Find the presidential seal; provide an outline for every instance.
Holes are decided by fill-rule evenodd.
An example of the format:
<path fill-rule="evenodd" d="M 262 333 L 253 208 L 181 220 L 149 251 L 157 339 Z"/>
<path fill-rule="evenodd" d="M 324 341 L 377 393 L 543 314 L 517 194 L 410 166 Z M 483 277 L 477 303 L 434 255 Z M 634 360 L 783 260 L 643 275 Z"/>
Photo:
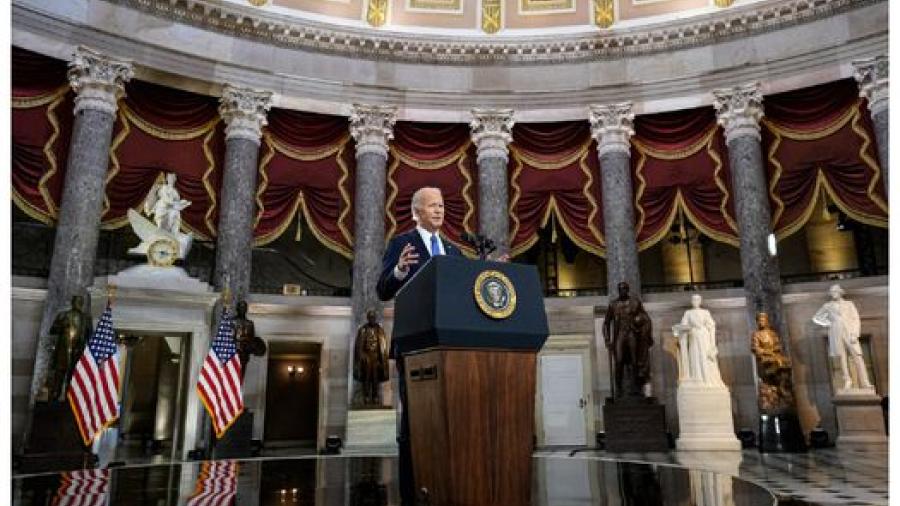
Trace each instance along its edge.
<path fill-rule="evenodd" d="M 515 289 L 509 278 L 501 272 L 494 270 L 488 270 L 483 272 L 476 278 L 473 289 L 476 302 L 481 311 L 491 318 L 502 319 L 509 317 L 515 310 L 517 301 Z"/>

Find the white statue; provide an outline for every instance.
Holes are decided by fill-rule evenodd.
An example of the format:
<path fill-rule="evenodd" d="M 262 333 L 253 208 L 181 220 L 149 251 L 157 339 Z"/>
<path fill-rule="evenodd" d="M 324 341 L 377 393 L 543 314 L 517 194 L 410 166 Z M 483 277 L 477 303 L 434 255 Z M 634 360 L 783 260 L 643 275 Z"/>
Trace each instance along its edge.
<path fill-rule="evenodd" d="M 180 233 L 181 218 L 180 213 L 192 203 L 190 201 L 181 199 L 179 194 L 174 185 L 176 178 L 175 173 L 167 173 L 165 184 L 156 184 L 144 204 L 144 213 L 153 217 L 157 227 L 172 234 Z"/>
<path fill-rule="evenodd" d="M 859 315 L 855 306 L 852 302 L 843 299 L 844 290 L 837 283 L 828 290 L 832 300 L 825 303 L 815 314 L 812 319 L 814 323 L 828 328 L 829 356 L 839 358 L 843 390 L 854 388 L 853 382 L 849 371 L 848 362 L 852 361 L 857 381 L 856 387 L 863 389 L 872 389 L 863 358 L 862 349 L 859 339 L 861 327 Z"/>
<path fill-rule="evenodd" d="M 190 201 L 182 199 L 174 186 L 176 174 L 168 173 L 164 184 L 159 183 L 154 186 L 144 204 L 144 212 L 153 218 L 153 223 L 133 209 L 128 209 L 128 218 L 134 232 L 141 240 L 141 244 L 128 250 L 128 254 L 147 255 L 150 264 L 159 267 L 170 267 L 175 261 L 186 257 L 192 242 L 192 234 L 180 233 L 181 219 L 181 211 L 191 205 Z"/>
<path fill-rule="evenodd" d="M 703 298 L 698 294 L 691 296 L 692 309 L 685 311 L 681 323 L 673 327 L 673 331 L 679 339 L 679 361 L 681 365 L 681 380 L 688 379 L 712 386 L 723 386 L 717 360 L 718 351 L 715 338 L 716 330 L 716 324 L 708 310 L 700 307 Z"/>

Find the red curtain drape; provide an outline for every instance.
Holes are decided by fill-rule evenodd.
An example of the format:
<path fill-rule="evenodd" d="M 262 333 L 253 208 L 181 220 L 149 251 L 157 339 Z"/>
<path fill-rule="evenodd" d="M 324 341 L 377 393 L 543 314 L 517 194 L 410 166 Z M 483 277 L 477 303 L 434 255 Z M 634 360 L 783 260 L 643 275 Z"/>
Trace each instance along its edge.
<path fill-rule="evenodd" d="M 110 152 L 110 162 L 102 222 L 104 228 L 116 228 L 128 224 L 126 213 L 129 208 L 139 209 L 156 181 L 166 172 L 176 173 L 177 178 L 175 186 L 182 198 L 191 201 L 191 205 L 182 212 L 182 226 L 200 239 L 208 240 L 215 237 L 218 218 L 218 199 L 224 155 L 224 129 L 217 110 L 218 101 L 214 98 L 134 80 L 126 84 L 126 98 L 120 101 Z"/>
<path fill-rule="evenodd" d="M 16 205 L 24 212 L 36 220 L 49 224 L 55 221 L 63 187 L 73 118 L 73 96 L 67 83 L 65 62 L 13 47 L 11 54 L 12 81 L 11 144 L 11 160 L 12 198 Z"/>
<path fill-rule="evenodd" d="M 632 139 L 632 163 L 635 198 L 635 216 L 638 246 L 641 250 L 650 247 L 665 236 L 680 213 L 703 233 L 711 238 L 737 246 L 739 244 L 731 194 L 731 181 L 724 138 L 712 107 L 641 116 L 635 120 L 635 134 Z"/>
<path fill-rule="evenodd" d="M 538 232 L 553 216 L 570 239 L 583 249 L 598 255 L 604 254 L 601 188 L 595 144 L 590 135 L 589 124 L 585 121 L 554 123 L 518 124 L 513 128 L 513 142 L 510 146 L 512 169 L 510 175 L 510 252 L 513 256 L 523 253 L 538 240 Z"/>
<path fill-rule="evenodd" d="M 810 217 L 820 192 L 826 192 L 829 198 L 852 219 L 871 225 L 887 227 L 887 207 L 871 122 L 865 101 L 859 98 L 855 81 L 847 79 L 827 84 L 767 97 L 764 102 L 763 148 L 767 163 L 773 227 L 777 237 L 784 237 L 800 229 Z"/>
<path fill-rule="evenodd" d="M 351 167 L 355 166 L 355 156 L 346 118 L 278 109 L 272 109 L 268 115 L 268 124 L 263 137 L 263 150 L 261 154 L 257 197 L 258 213 L 254 234 L 256 244 L 264 244 L 273 241 L 283 233 L 297 213 L 298 209 L 302 210 L 307 225 L 320 242 L 348 258 L 352 258 L 353 228 L 352 196 L 354 191 L 354 175 Z"/>
<path fill-rule="evenodd" d="M 441 124 L 398 122 L 395 127 L 388 163 L 386 210 L 386 234 L 387 240 L 416 226 L 412 220 L 411 201 L 412 195 L 419 187 L 430 186 L 441 188 L 445 207 L 444 237 L 468 253 L 473 253 L 470 247 L 458 239 L 463 232 L 475 233 L 478 229 L 476 208 L 477 196 L 477 170 L 474 146 L 471 142 L 468 126 L 460 124 Z"/>

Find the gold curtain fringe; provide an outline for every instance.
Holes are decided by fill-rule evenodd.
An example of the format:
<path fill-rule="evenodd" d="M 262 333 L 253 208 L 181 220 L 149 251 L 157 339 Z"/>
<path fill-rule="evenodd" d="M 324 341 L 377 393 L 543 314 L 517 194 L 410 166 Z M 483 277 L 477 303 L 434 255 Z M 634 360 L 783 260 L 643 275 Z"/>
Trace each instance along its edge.
<path fill-rule="evenodd" d="M 348 140 L 345 140 L 338 152 L 336 158 L 337 164 L 341 171 L 341 177 L 338 181 L 338 187 L 342 200 L 342 210 L 338 219 L 338 226 L 347 244 L 352 249 L 354 242 L 353 235 L 346 227 L 344 222 L 351 208 L 351 198 L 345 187 L 347 181 L 350 173 L 349 168 L 343 159 Z"/>
<path fill-rule="evenodd" d="M 471 145 L 471 140 L 467 140 L 463 145 L 450 154 L 441 158 L 434 160 L 419 160 L 401 150 L 395 146 L 390 146 L 390 152 L 395 158 L 399 158 L 405 165 L 421 170 L 435 170 L 443 168 L 455 162 L 466 153 Z"/>
<path fill-rule="evenodd" d="M 221 119 L 217 116 L 200 126 L 186 129 L 170 129 L 157 126 L 142 118 L 135 112 L 122 100 L 119 106 L 120 111 L 140 130 L 149 135 L 156 138 L 165 140 L 182 141 L 194 139 L 206 133 L 215 127 Z"/>
<path fill-rule="evenodd" d="M 36 207 L 35 207 L 24 198 L 13 188 L 11 193 L 14 204 L 24 213 L 33 219 L 52 227 L 55 223 L 55 216 L 51 215 Z"/>
<path fill-rule="evenodd" d="M 814 130 L 797 130 L 777 123 L 767 118 L 763 117 L 762 124 L 765 126 L 774 134 L 794 140 L 803 141 L 818 140 L 833 134 L 845 126 L 846 124 L 857 112 L 862 99 L 857 99 L 842 113 L 830 123 Z"/>
<path fill-rule="evenodd" d="M 56 95 L 54 100 L 50 101 L 46 111 L 45 116 L 52 128 L 52 133 L 43 147 L 42 151 L 50 168 L 38 181 L 38 190 L 42 197 L 49 213 L 55 219 L 58 213 L 58 209 L 49 191 L 46 187 L 47 182 L 58 170 L 58 162 L 53 148 L 60 134 L 60 128 L 58 119 L 56 113 L 56 109 L 63 101 L 65 97 L 65 93 L 61 93 Z"/>
<path fill-rule="evenodd" d="M 269 143 L 273 149 L 289 158 L 300 161 L 317 161 L 329 157 L 342 150 L 349 139 L 349 134 L 346 134 L 333 143 L 319 148 L 312 149 L 298 148 L 289 146 L 276 138 L 268 131 L 263 133 L 263 138 Z"/>
<path fill-rule="evenodd" d="M 509 149 L 514 156 L 522 160 L 529 165 L 537 169 L 548 170 L 556 170 L 574 163 L 588 150 L 594 139 L 589 139 L 570 154 L 550 161 L 542 161 L 529 154 L 514 144 L 510 144 Z"/>
<path fill-rule="evenodd" d="M 642 142 L 637 137 L 632 137 L 631 141 L 633 146 L 639 151 L 653 158 L 661 160 L 679 160 L 687 158 L 694 155 L 711 142 L 719 125 L 713 124 L 706 133 L 703 134 L 701 138 L 694 143 L 682 149 L 669 151 L 654 148 Z"/>
<path fill-rule="evenodd" d="M 42 106 L 53 102 L 64 97 L 70 89 L 68 84 L 65 84 L 46 94 L 32 97 L 11 97 L 11 105 L 13 109 L 28 109 Z"/>

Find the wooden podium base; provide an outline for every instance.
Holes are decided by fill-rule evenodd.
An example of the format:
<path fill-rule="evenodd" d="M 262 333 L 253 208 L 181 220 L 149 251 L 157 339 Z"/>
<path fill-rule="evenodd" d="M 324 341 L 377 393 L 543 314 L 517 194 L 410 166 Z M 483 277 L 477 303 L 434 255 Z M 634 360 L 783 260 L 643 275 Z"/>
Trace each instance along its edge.
<path fill-rule="evenodd" d="M 534 413 L 536 353 L 532 351 L 512 351 L 434 349 L 405 355 L 407 395 L 415 489 L 433 506 L 523 506 L 531 503 L 531 475 L 534 438 Z"/>

